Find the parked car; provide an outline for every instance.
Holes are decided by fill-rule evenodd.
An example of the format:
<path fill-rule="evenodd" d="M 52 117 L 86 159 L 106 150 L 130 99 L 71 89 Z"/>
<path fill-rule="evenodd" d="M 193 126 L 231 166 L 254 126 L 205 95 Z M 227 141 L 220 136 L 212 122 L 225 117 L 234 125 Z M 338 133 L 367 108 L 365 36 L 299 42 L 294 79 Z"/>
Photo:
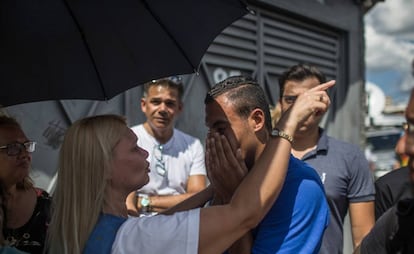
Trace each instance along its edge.
<path fill-rule="evenodd" d="M 366 133 L 366 146 L 365 153 L 368 160 L 370 164 L 371 169 L 373 172 L 376 179 L 394 169 L 394 166 L 397 162 L 397 158 L 395 152 L 395 146 L 402 133 L 401 128 L 389 128 L 387 129 L 380 129 L 368 130 Z"/>

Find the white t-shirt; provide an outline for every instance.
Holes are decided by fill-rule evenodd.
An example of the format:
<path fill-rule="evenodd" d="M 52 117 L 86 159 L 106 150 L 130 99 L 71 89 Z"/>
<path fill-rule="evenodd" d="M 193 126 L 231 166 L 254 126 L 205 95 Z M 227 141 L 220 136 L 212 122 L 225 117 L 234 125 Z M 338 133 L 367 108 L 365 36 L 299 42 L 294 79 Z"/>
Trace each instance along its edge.
<path fill-rule="evenodd" d="M 150 182 L 140 189 L 138 193 L 153 195 L 174 195 L 186 193 L 186 187 L 189 176 L 194 175 L 206 175 L 204 155 L 204 150 L 200 140 L 185 133 L 177 129 L 173 129 L 173 135 L 169 141 L 162 145 L 162 160 L 165 167 L 165 175 L 161 175 L 156 167 L 158 158 L 160 157 L 160 151 L 156 151 L 158 155 L 154 156 L 154 152 L 160 145 L 155 138 L 148 133 L 142 124 L 131 128 L 138 137 L 138 145 L 149 152 L 149 156 L 147 160 L 150 162 Z"/>
<path fill-rule="evenodd" d="M 189 211 L 179 212 L 169 216 L 162 215 L 143 217 L 131 217 L 126 220 L 119 229 L 117 235 L 113 244 L 111 253 L 116 254 L 141 253 L 152 254 L 164 253 L 177 254 L 194 254 L 198 252 L 199 236 L 200 209 L 194 209 Z"/>

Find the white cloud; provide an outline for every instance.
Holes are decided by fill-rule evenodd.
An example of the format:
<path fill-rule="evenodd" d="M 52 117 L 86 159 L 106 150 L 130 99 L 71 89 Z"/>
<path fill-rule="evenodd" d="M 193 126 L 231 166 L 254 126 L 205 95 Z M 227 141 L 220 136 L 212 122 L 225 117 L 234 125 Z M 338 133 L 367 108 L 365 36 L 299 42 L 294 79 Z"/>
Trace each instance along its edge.
<path fill-rule="evenodd" d="M 414 8 L 414 0 L 385 0 L 387 1 L 377 3 L 376 6 L 365 15 L 365 33 L 366 51 L 365 60 L 367 69 L 376 71 L 391 70 L 396 70 L 400 72 L 402 81 L 399 88 L 404 92 L 414 87 L 414 81 L 411 72 L 411 63 L 414 58 L 414 17 L 411 12 Z"/>
<path fill-rule="evenodd" d="M 399 36 L 405 37 L 413 39 L 414 24 L 414 20 L 412 17 L 412 12 L 414 5 L 414 0 L 385 0 L 384 2 L 380 2 L 376 4 L 374 8 L 367 14 L 366 19 L 368 19 L 368 22 L 375 23 L 378 32 L 392 35 L 395 34 Z"/>

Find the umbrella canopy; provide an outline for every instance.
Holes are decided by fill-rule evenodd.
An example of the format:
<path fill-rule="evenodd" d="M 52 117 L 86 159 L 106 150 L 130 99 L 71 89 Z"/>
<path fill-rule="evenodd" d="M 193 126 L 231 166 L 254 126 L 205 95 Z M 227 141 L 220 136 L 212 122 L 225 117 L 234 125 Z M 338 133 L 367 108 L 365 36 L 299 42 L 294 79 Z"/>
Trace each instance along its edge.
<path fill-rule="evenodd" d="M 197 69 L 202 57 L 213 40 L 223 29 L 247 13 L 246 6 L 238 0 L 52 0 L 0 0 L 0 82 L 1 86 L 0 105 L 6 106 L 28 102 L 45 100 L 78 99 L 106 100 L 128 89 L 150 80 L 175 74 L 191 73 Z"/>

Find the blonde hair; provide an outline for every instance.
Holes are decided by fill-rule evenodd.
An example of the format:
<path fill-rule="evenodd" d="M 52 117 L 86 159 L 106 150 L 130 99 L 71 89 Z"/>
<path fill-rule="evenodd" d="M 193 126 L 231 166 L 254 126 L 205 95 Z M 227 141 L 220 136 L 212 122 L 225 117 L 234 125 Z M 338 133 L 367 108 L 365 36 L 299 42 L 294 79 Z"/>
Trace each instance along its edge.
<path fill-rule="evenodd" d="M 119 141 L 124 132 L 120 131 L 127 126 L 125 118 L 115 115 L 101 115 L 82 119 L 76 122 L 67 130 L 60 152 L 57 184 L 53 200 L 53 212 L 48 234 L 47 244 L 49 253 L 70 254 L 79 254 L 83 252 L 83 249 L 97 221 L 106 201 L 105 198 L 105 190 L 107 185 L 107 181 L 110 174 L 113 149 Z"/>

